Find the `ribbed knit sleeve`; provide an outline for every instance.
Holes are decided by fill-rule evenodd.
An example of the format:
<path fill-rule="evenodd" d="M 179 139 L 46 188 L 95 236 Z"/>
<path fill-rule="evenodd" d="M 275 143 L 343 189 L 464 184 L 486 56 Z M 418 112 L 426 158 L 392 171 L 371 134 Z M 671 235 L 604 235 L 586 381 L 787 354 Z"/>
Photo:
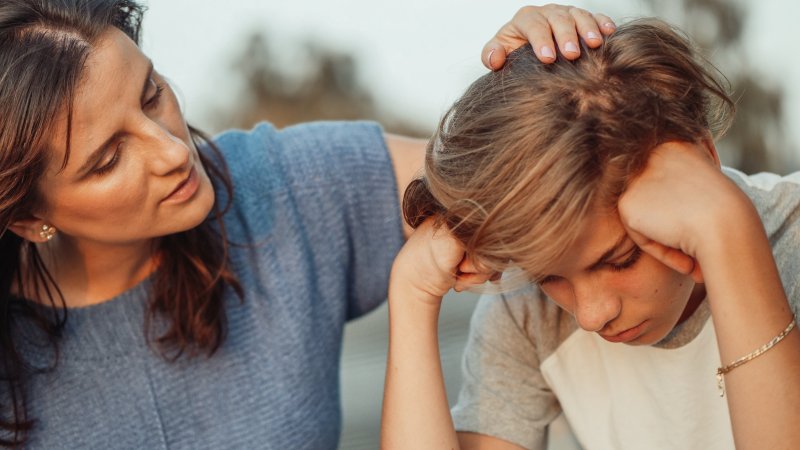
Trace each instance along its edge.
<path fill-rule="evenodd" d="M 238 223 L 250 224 L 244 232 L 246 241 L 258 242 L 275 229 L 268 224 L 287 220 L 293 223 L 280 231 L 281 236 L 271 235 L 271 239 L 285 239 L 288 228 L 307 244 L 313 270 L 325 272 L 336 266 L 338 279 L 332 279 L 327 284 L 346 283 L 346 319 L 357 317 L 379 305 L 386 297 L 390 269 L 394 257 L 403 243 L 401 217 L 394 172 L 381 127 L 371 122 L 318 122 L 293 126 L 279 131 L 267 124 L 261 124 L 248 133 L 232 132 L 221 136 L 218 141 L 226 150 L 226 158 L 234 176 Z M 276 211 L 291 211 L 290 218 L 285 214 L 275 218 Z"/>

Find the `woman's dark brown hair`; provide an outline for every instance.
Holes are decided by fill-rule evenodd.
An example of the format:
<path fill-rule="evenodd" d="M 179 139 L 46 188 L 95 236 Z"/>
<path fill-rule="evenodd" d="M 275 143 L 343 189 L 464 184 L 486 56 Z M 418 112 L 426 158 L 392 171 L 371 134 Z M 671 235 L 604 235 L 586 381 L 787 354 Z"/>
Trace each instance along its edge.
<path fill-rule="evenodd" d="M 576 238 L 584 218 L 592 208 L 614 209 L 628 182 L 642 170 L 653 147 L 670 140 L 696 142 L 723 134 L 729 125 L 734 107 L 723 77 L 701 58 L 685 36 L 658 19 L 643 19 L 623 24 L 597 49 L 584 48 L 581 58 L 572 62 L 561 58 L 548 66 L 536 60 L 529 46 L 513 51 L 503 69 L 486 75 L 477 80 L 446 114 L 427 151 L 423 178 L 413 181 L 405 193 L 404 212 L 407 221 L 414 227 L 431 215 L 443 221 L 484 269 L 501 272 L 510 265 L 522 268 L 533 279 L 547 272 L 548 264 L 558 259 Z"/>
<path fill-rule="evenodd" d="M 68 315 L 64 299 L 33 244 L 8 231 L 11 223 L 30 216 L 42 203 L 37 186 L 51 155 L 47 145 L 56 121 L 66 110 L 68 159 L 73 99 L 84 69 L 85 62 L 99 36 L 110 27 L 117 27 L 138 44 L 143 8 L 131 0 L 3 0 L 0 4 L 0 380 L 0 446 L 21 446 L 35 423 L 27 413 L 25 398 L 26 381 L 34 371 L 19 348 L 21 338 L 16 331 L 32 326 L 42 332 L 57 356 L 59 336 Z M 213 353 L 224 339 L 226 318 L 222 293 L 228 285 L 241 297 L 241 288 L 228 263 L 228 243 L 222 218 L 226 208 L 215 205 L 210 217 L 196 228 L 158 239 L 159 268 L 153 276 L 148 318 L 143 325 L 143 332 L 150 335 L 148 323 L 156 316 L 163 316 L 169 324 L 166 331 L 154 339 L 165 358 L 174 359 L 183 354 Z M 215 186 L 224 188 L 231 199 L 232 187 L 224 161 L 213 143 L 197 130 L 190 127 L 192 139 L 201 151 L 201 159 Z M 56 368 L 57 357 L 50 368 Z"/>

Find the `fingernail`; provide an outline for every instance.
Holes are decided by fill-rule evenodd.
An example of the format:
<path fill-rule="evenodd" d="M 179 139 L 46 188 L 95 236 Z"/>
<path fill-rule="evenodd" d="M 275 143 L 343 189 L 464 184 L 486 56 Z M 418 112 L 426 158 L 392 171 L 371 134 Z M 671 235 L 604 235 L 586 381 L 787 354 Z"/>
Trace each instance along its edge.
<path fill-rule="evenodd" d="M 555 56 L 554 52 L 550 47 L 546 46 L 545 46 L 541 48 L 541 55 L 546 58 L 554 58 Z"/>
<path fill-rule="evenodd" d="M 565 52 L 570 53 L 578 53 L 578 48 L 576 44 L 572 42 L 568 42 L 565 46 Z"/>
<path fill-rule="evenodd" d="M 496 49 L 494 48 L 492 48 L 489 53 L 488 56 L 488 62 L 489 68 L 493 70 L 492 57 Z"/>
<path fill-rule="evenodd" d="M 599 35 L 591 31 L 587 33 L 587 38 L 590 40 L 595 40 L 599 39 Z"/>
<path fill-rule="evenodd" d="M 612 22 L 608 22 L 604 24 L 604 27 L 614 29 L 616 28 L 615 24 L 611 23 Z"/>

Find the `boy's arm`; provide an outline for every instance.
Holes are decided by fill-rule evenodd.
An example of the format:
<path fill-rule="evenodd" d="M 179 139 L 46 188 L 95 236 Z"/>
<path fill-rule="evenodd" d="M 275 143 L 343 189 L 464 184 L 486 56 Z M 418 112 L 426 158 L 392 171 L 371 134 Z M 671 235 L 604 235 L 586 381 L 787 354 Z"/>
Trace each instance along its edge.
<path fill-rule="evenodd" d="M 546 426 L 561 412 L 539 369 L 538 353 L 526 328 L 516 317 L 526 315 L 528 291 L 512 298 L 488 296 L 480 300 L 473 316 L 468 343 L 464 358 L 464 385 L 451 419 L 442 373 L 437 336 L 437 323 L 442 296 L 452 287 L 458 291 L 494 278 L 489 274 L 478 272 L 464 256 L 462 247 L 444 228 L 435 229 L 431 218 L 414 232 L 398 256 L 393 267 L 389 295 L 390 337 L 384 399 L 381 443 L 384 449 L 475 448 L 544 449 Z M 468 433 L 455 433 L 453 419 Z"/>
<path fill-rule="evenodd" d="M 381 427 L 381 448 L 385 450 L 398 449 L 458 449 L 458 442 L 449 410 L 441 367 L 438 343 L 438 319 L 442 298 L 450 289 L 462 286 L 468 279 L 478 284 L 489 279 L 489 275 L 471 274 L 456 276 L 457 268 L 463 267 L 464 253 L 462 246 L 446 229 L 437 227 L 432 219 L 428 219 L 414 231 L 396 258 L 390 279 L 389 300 L 390 333 Z"/>
<path fill-rule="evenodd" d="M 715 327 L 722 365 L 727 365 L 754 352 L 780 334 L 793 318 L 761 219 L 749 198 L 729 179 L 721 173 L 713 144 L 707 141 L 700 144 L 667 142 L 654 150 L 643 173 L 633 181 L 619 202 L 620 215 L 630 235 L 642 249 L 676 270 L 692 275 L 696 283 L 704 283 Z M 800 415 L 800 334 L 794 329 L 784 339 L 762 355 L 736 368 L 724 376 L 725 388 L 737 448 L 787 448 L 800 440 L 800 429 L 795 424 Z"/>

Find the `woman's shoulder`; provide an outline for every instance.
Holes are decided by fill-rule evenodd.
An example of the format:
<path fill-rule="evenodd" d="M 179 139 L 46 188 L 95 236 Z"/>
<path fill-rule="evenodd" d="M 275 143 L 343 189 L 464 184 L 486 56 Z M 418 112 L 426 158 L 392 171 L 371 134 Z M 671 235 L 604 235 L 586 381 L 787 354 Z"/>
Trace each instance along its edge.
<path fill-rule="evenodd" d="M 221 152 L 227 164 L 235 184 L 257 182 L 259 192 L 264 192 L 264 188 L 273 189 L 294 189 L 311 190 L 344 181 L 354 183 L 354 175 L 371 170 L 383 170 L 391 165 L 381 127 L 377 123 L 362 121 L 319 121 L 299 124 L 280 129 L 267 122 L 261 122 L 249 130 L 229 130 L 221 133 L 214 138 L 214 142 Z"/>
<path fill-rule="evenodd" d="M 313 155 L 318 157 L 327 150 L 342 151 L 349 147 L 360 149 L 377 147 L 378 150 L 386 150 L 382 127 L 376 123 L 367 121 L 319 121 L 296 124 L 280 129 L 268 122 L 260 122 L 250 129 L 232 129 L 224 131 L 215 136 L 213 140 L 226 157 L 246 157 L 249 152 L 283 154 L 284 157 Z"/>

